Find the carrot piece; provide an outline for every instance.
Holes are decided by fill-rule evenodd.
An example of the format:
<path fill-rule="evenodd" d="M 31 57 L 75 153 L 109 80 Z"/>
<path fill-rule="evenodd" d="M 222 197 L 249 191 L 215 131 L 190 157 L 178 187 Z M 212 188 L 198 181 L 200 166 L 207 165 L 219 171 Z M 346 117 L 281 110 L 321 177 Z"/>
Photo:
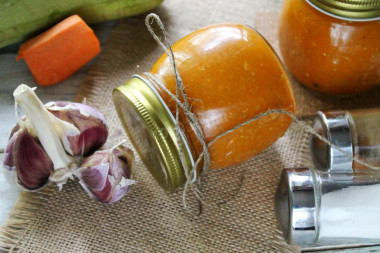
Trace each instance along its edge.
<path fill-rule="evenodd" d="M 19 52 L 17 60 L 24 59 L 38 84 L 42 86 L 47 86 L 55 84 L 66 79 L 93 58 L 100 52 L 100 46 L 99 42 L 91 28 L 77 15 L 73 15 L 62 21 L 50 29 L 26 42 L 20 46 Z"/>

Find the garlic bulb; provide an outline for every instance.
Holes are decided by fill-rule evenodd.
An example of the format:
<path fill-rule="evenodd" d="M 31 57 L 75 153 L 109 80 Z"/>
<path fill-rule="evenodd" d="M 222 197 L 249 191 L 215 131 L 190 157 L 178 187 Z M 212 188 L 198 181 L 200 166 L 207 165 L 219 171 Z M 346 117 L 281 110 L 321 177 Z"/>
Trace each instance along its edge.
<path fill-rule="evenodd" d="M 136 182 L 130 179 L 131 175 L 131 170 L 133 166 L 134 158 L 133 152 L 124 145 L 120 144 L 110 149 L 98 151 L 84 160 L 80 168 L 74 173 L 79 179 L 82 186 L 91 197 L 98 201 L 105 203 L 113 203 L 121 199 L 129 190 L 130 186 Z"/>
<path fill-rule="evenodd" d="M 73 179 L 72 171 L 78 168 L 78 162 L 82 157 L 74 159 L 74 155 L 80 155 L 88 154 L 99 148 L 106 142 L 108 135 L 107 125 L 103 116 L 93 108 L 89 106 L 81 104 L 68 102 L 50 102 L 45 106 L 38 98 L 33 89 L 23 83 L 15 89 L 14 94 L 16 106 L 16 116 L 17 114 L 17 106 L 21 107 L 25 114 L 18 122 L 16 126 L 12 131 L 3 163 L 4 170 L 9 180 L 14 182 L 28 190 L 34 190 L 39 189 L 48 183 L 49 181 L 54 182 L 61 188 L 69 178 Z"/>
<path fill-rule="evenodd" d="M 121 143 L 107 150 L 96 151 L 106 143 L 108 136 L 108 127 L 103 115 L 93 108 L 87 105 L 63 101 L 59 102 L 50 102 L 45 105 L 39 100 L 33 89 L 22 83 L 13 93 L 15 99 L 18 122 L 11 132 L 9 141 L 5 151 L 3 163 L 3 170 L 9 182 L 14 183 L 25 190 L 34 191 L 41 189 L 50 182 L 56 183 L 60 189 L 69 178 L 74 179 L 74 175 L 78 177 L 81 185 L 92 197 L 103 203 L 112 203 L 118 201 L 128 192 L 130 186 L 136 182 L 130 179 L 134 158 L 133 152 Z M 18 117 L 17 112 L 17 105 L 26 113 L 23 117 Z M 80 168 L 78 165 L 83 160 Z"/>

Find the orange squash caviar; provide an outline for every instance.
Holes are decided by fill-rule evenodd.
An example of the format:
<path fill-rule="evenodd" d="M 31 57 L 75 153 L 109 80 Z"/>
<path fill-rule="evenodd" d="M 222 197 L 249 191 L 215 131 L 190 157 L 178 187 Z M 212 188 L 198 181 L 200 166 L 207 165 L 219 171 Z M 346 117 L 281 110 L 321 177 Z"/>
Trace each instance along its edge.
<path fill-rule="evenodd" d="M 295 112 L 295 103 L 288 76 L 276 54 L 261 35 L 248 26 L 237 24 L 218 24 L 195 31 L 177 42 L 172 47 L 176 61 L 177 67 L 183 81 L 184 87 L 189 100 L 192 112 L 196 115 L 208 143 L 222 133 L 270 109 L 281 109 Z M 286 115 L 273 114 L 254 121 L 247 125 L 237 129 L 216 141 L 209 149 L 211 161 L 211 169 L 218 169 L 238 164 L 256 155 L 272 144 L 283 135 L 291 123 L 291 118 Z M 174 95 L 176 91 L 176 84 L 173 69 L 168 57 L 165 53 L 159 58 L 150 71 L 150 75 L 142 74 L 139 78 L 150 85 L 166 104 L 171 114 L 175 115 L 176 104 L 157 82 L 164 84 Z M 189 154 L 196 158 L 202 150 L 201 146 L 185 116 L 182 112 L 180 115 L 181 127 L 190 150 Z M 120 119 L 125 122 L 124 112 L 120 112 L 125 105 L 117 103 Z M 122 91 L 119 86 L 114 98 L 121 92 L 128 95 L 136 91 L 131 89 Z M 166 168 L 163 176 L 154 176 L 160 181 L 171 173 Z M 132 131 L 133 125 L 123 123 L 128 132 Z M 136 134 L 129 134 L 132 139 L 140 139 Z M 137 149 L 141 149 L 137 143 Z M 158 136 L 155 131 L 153 135 Z"/>
<path fill-rule="evenodd" d="M 302 84 L 314 90 L 333 95 L 347 95 L 367 90 L 380 83 L 380 20 L 364 21 L 350 21 L 328 15 L 313 7 L 304 0 L 285 0 L 280 20 L 279 33 L 280 48 L 285 64 L 293 76 Z M 340 1 L 336 1 L 338 6 Z"/>

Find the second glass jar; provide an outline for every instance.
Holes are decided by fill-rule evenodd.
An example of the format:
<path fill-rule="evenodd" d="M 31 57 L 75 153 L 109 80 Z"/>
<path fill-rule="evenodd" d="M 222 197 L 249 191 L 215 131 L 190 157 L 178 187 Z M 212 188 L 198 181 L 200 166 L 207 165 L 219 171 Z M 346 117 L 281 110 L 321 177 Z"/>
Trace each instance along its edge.
<path fill-rule="evenodd" d="M 285 64 L 294 77 L 301 83 L 311 89 L 324 93 L 334 95 L 347 95 L 370 89 L 380 83 L 380 1 L 371 1 L 363 0 L 351 1 L 329 0 L 285 0 L 283 7 L 279 27 L 279 40 L 281 52 Z"/>

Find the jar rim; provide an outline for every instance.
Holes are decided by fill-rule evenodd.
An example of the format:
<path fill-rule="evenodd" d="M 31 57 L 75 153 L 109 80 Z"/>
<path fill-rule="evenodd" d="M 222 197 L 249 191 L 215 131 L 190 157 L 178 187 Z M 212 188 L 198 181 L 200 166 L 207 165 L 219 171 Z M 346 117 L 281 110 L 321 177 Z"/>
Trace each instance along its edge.
<path fill-rule="evenodd" d="M 374 0 L 370 1 L 366 0 L 304 0 L 316 9 L 330 16 L 340 19 L 352 21 L 367 21 L 380 20 L 380 0 Z"/>
<path fill-rule="evenodd" d="M 164 101 L 158 93 L 149 82 L 149 81 L 138 75 L 134 75 L 129 81 L 113 90 L 113 101 L 120 120 L 124 128 L 144 163 L 152 175 L 162 188 L 171 192 L 184 184 L 187 180 L 185 170 L 190 171 L 194 165 L 194 160 L 187 139 L 181 128 L 176 136 L 176 126 L 174 117 Z M 127 117 L 138 117 L 139 125 L 140 130 L 135 133 L 132 128 L 137 127 L 132 125 Z M 146 150 L 145 144 L 141 144 L 139 140 L 144 139 L 153 145 Z M 182 143 L 182 147 L 179 147 L 178 140 Z M 181 160 L 181 151 L 183 155 L 183 164 Z M 124 107 L 129 107 L 130 109 L 126 111 Z"/>

